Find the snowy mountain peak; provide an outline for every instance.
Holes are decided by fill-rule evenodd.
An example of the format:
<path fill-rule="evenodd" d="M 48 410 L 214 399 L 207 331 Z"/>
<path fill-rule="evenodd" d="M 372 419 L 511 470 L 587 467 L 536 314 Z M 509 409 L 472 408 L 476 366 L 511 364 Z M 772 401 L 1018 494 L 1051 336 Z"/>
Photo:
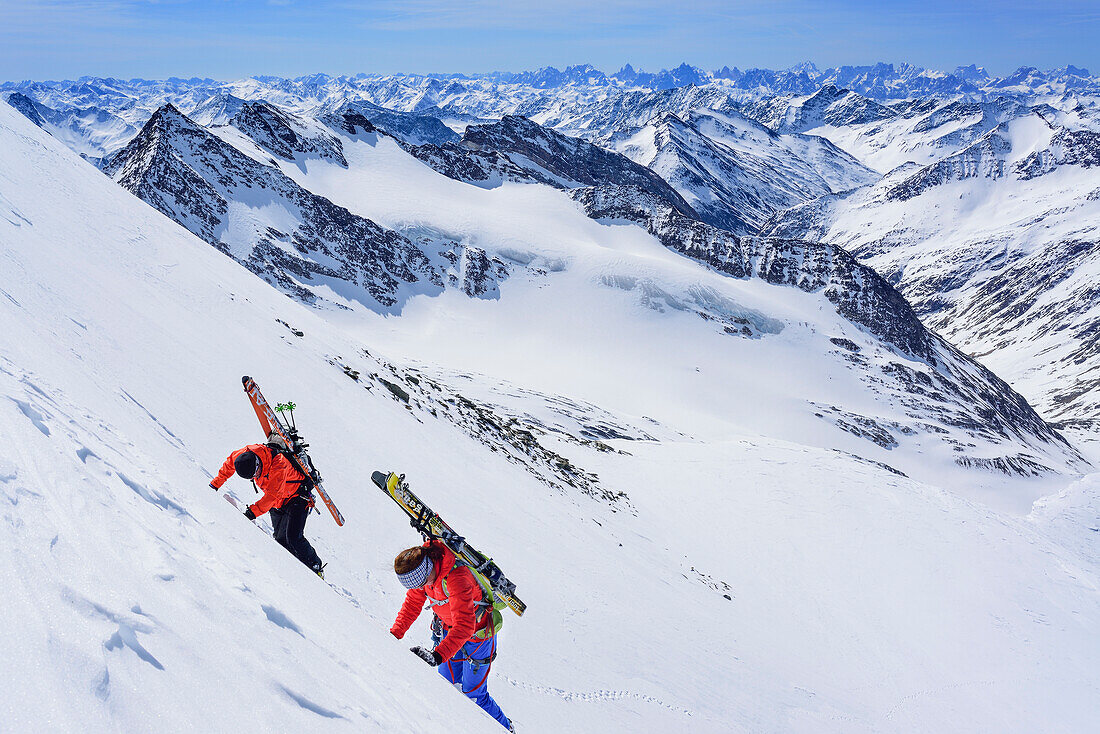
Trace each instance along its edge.
<path fill-rule="evenodd" d="M 957 67 L 952 73 L 961 79 L 971 82 L 982 82 L 991 78 L 984 67 L 979 67 L 973 63 L 969 65 Z"/>
<path fill-rule="evenodd" d="M 424 252 L 409 240 L 300 187 L 273 165 L 265 165 L 195 124 L 170 104 L 159 109 L 131 143 L 107 162 L 103 169 L 120 184 L 192 232 L 292 296 L 307 303 L 317 303 L 324 292 L 338 284 L 342 296 L 331 301 L 339 307 L 346 298 L 380 309 L 399 308 L 407 296 L 406 287 L 437 292 L 443 287 L 442 277 Z M 310 139 L 292 150 L 289 143 L 304 142 L 286 126 L 289 118 L 265 105 L 247 105 L 246 128 L 259 134 L 262 144 L 286 150 L 295 161 L 302 150 L 312 154 Z M 334 155 L 318 157 L 341 163 Z"/>
<path fill-rule="evenodd" d="M 350 115 L 369 121 L 370 125 L 411 145 L 435 144 L 440 145 L 457 141 L 461 137 L 436 117 L 430 115 L 395 111 L 364 101 L 352 101 L 340 105 L 331 116 L 322 116 L 321 119 L 351 132 L 345 119 Z"/>
<path fill-rule="evenodd" d="M 490 150 L 506 154 L 522 167 L 529 161 L 549 175 L 549 180 L 567 188 L 607 184 L 633 185 L 653 193 L 685 215 L 693 216 L 694 212 L 688 203 L 654 171 L 623 156 L 582 140 L 569 137 L 540 125 L 526 118 L 508 115 L 492 125 L 470 125 L 462 137 L 462 145 L 474 151 Z"/>
<path fill-rule="evenodd" d="M 802 74 L 815 75 L 820 73 L 818 67 L 811 61 L 807 60 L 793 66 L 789 67 L 786 71 L 797 74 Z"/>
<path fill-rule="evenodd" d="M 335 162 L 346 167 L 340 141 L 318 125 L 309 125 L 304 121 L 265 102 L 261 101 L 243 104 L 228 122 L 264 149 L 284 159 L 293 161 L 314 157 Z"/>
<path fill-rule="evenodd" d="M 200 104 L 190 112 L 189 116 L 197 123 L 206 127 L 229 124 L 232 117 L 237 114 L 246 103 L 246 101 L 227 92 L 223 92 L 212 96 Z"/>

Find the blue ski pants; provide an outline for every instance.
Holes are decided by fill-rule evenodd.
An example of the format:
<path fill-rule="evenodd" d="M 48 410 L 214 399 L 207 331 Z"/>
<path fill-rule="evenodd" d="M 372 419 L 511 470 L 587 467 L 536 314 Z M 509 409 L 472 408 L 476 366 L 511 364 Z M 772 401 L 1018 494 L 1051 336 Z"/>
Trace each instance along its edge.
<path fill-rule="evenodd" d="M 487 691 L 487 679 L 496 648 L 495 635 L 483 640 L 472 640 L 466 643 L 452 659 L 441 664 L 438 668 L 439 673 L 452 684 L 459 684 L 463 693 L 472 700 L 503 726 L 508 729 L 511 723 Z"/>

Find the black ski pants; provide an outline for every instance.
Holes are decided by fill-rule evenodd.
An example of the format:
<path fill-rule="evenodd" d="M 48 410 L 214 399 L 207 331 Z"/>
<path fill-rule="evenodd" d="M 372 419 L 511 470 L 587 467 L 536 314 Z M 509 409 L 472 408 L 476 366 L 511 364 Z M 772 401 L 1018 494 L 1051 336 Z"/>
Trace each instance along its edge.
<path fill-rule="evenodd" d="M 320 570 L 322 564 L 316 552 L 304 535 L 304 527 L 309 515 L 310 507 L 305 499 L 295 495 L 280 508 L 274 508 L 269 511 L 274 531 L 274 538 L 304 564 L 312 570 Z"/>

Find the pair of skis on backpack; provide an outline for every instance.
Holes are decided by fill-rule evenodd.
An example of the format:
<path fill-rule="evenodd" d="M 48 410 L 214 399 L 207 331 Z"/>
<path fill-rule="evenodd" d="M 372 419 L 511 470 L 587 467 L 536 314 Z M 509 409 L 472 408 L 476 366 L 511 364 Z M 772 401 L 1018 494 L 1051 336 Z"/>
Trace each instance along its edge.
<path fill-rule="evenodd" d="M 454 553 L 457 559 L 484 577 L 492 589 L 495 596 L 521 617 L 527 606 L 515 594 L 516 586 L 504 574 L 493 560 L 474 548 L 436 513 L 424 504 L 408 487 L 403 476 L 390 472 L 374 471 L 371 478 L 374 484 L 387 493 L 410 518 L 413 526 L 427 538 L 439 539 Z"/>
<path fill-rule="evenodd" d="M 371 480 L 393 500 L 410 518 L 414 527 L 426 537 L 439 539 L 464 563 L 480 574 L 487 580 L 495 595 L 518 615 L 522 615 L 527 606 L 515 594 L 516 585 L 508 579 L 494 561 L 472 547 L 441 518 L 415 495 L 404 481 L 404 476 L 389 472 L 374 471 Z M 294 403 L 280 404 L 273 409 L 264 397 L 255 381 L 250 376 L 243 376 L 242 383 L 270 445 L 279 448 L 297 470 L 308 477 L 338 526 L 343 526 L 344 518 L 322 485 L 322 480 L 306 450 L 308 446 L 301 439 L 293 419 Z M 283 418 L 283 412 L 289 413 L 289 420 Z"/>

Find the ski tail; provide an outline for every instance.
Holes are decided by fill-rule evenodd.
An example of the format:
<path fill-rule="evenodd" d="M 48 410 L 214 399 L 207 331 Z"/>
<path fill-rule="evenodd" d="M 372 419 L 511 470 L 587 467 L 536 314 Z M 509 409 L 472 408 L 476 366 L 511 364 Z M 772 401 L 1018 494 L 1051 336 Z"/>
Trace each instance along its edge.
<path fill-rule="evenodd" d="M 242 381 L 245 391 L 248 395 L 257 417 L 266 437 L 270 437 L 273 432 L 273 427 L 269 417 L 270 409 L 257 385 L 251 377 L 246 375 L 242 377 Z"/>

